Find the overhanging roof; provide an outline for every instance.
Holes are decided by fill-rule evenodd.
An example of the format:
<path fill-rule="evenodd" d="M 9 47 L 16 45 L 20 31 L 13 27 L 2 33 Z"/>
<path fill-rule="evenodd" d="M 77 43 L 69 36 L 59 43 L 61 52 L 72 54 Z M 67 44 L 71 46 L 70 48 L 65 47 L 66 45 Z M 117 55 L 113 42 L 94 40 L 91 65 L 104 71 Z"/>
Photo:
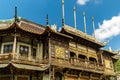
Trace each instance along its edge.
<path fill-rule="evenodd" d="M 13 27 L 12 25 L 16 24 L 18 26 L 14 26 L 28 32 L 36 34 L 41 34 L 45 31 L 45 27 L 43 26 L 32 22 L 22 18 L 18 18 L 18 20 L 16 23 L 14 19 L 5 20 L 1 20 L 0 23 L 0 30 L 5 30 L 9 29 Z"/>
<path fill-rule="evenodd" d="M 64 25 L 61 30 L 60 32 L 62 33 L 62 31 L 64 31 L 70 34 L 78 37 L 81 38 L 86 39 L 84 40 L 89 41 L 98 45 L 99 46 L 104 47 L 106 44 L 103 43 L 94 38 L 94 37 L 82 32 L 83 31 L 80 31 L 67 25 Z"/>
<path fill-rule="evenodd" d="M 27 32 L 29 32 L 35 34 L 42 35 L 42 34 L 50 32 L 61 36 L 64 37 L 71 39 L 72 39 L 72 37 L 68 35 L 64 34 L 61 33 L 53 30 L 48 26 L 46 27 L 42 25 L 35 23 L 31 21 L 29 21 L 20 17 L 18 17 L 16 22 L 14 18 L 12 19 L 4 20 L 0 20 L 0 31 L 3 30 L 8 30 L 15 27 Z"/>

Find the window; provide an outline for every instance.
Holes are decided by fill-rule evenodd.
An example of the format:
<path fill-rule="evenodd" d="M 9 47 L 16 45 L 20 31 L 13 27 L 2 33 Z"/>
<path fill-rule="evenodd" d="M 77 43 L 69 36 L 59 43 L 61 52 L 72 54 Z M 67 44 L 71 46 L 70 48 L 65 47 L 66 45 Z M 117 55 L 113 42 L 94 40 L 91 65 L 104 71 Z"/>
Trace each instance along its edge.
<path fill-rule="evenodd" d="M 36 57 L 36 48 L 33 48 L 33 52 L 32 55 L 35 60 Z"/>
<path fill-rule="evenodd" d="M 20 45 L 19 51 L 22 56 L 24 56 L 28 57 L 29 49 L 29 47 L 28 46 Z"/>
<path fill-rule="evenodd" d="M 4 45 L 3 52 L 4 53 L 11 53 L 13 48 L 13 44 L 6 44 L 8 45 Z"/>

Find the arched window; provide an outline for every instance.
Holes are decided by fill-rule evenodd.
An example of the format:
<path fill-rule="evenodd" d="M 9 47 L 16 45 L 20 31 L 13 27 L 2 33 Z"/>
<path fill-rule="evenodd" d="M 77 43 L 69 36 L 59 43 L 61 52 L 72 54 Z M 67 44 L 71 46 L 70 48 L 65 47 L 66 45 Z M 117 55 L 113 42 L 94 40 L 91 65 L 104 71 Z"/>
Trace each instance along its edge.
<path fill-rule="evenodd" d="M 70 52 L 70 56 L 71 58 L 75 58 L 76 56 L 77 55 L 73 52 Z"/>
<path fill-rule="evenodd" d="M 79 54 L 78 57 L 80 59 L 86 59 L 88 58 L 84 55 Z"/>
<path fill-rule="evenodd" d="M 92 57 L 91 57 L 89 57 L 89 61 L 96 62 L 98 61 L 94 58 Z"/>
<path fill-rule="evenodd" d="M 71 64 L 75 64 L 77 59 L 77 57 L 75 53 L 74 52 L 70 52 L 70 60 Z"/>

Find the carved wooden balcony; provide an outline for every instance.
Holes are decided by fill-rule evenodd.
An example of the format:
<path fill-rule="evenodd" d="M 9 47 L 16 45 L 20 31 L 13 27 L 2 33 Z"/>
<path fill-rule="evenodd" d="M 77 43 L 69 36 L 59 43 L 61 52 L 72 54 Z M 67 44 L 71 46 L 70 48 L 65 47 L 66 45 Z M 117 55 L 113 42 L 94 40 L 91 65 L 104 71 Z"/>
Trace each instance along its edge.
<path fill-rule="evenodd" d="M 42 63 L 41 60 L 31 56 L 27 57 L 29 56 L 22 55 L 15 53 L 16 54 L 10 53 L 3 53 L 5 54 L 0 54 L 0 68 L 10 67 L 11 65 L 15 67 L 15 68 L 24 69 L 33 70 L 37 70 L 41 71 L 45 70 L 49 68 L 51 64 L 51 62 L 52 61 L 48 60 L 48 63 Z"/>
<path fill-rule="evenodd" d="M 83 59 L 71 58 L 69 60 L 56 58 L 52 58 L 52 65 L 54 65 L 62 67 L 67 67 L 73 69 L 82 70 L 94 72 L 101 73 L 105 72 L 104 71 L 104 66 L 97 63 L 88 61 Z"/>
<path fill-rule="evenodd" d="M 10 62 L 22 64 L 36 65 L 39 66 L 40 64 L 40 60 L 36 58 L 32 58 L 32 56 L 30 57 L 23 55 L 18 54 L 16 53 L 17 54 L 7 53 L 3 53 L 5 54 L 0 54 L 0 63 L 9 63 Z"/>
<path fill-rule="evenodd" d="M 104 71 L 104 69 L 103 65 L 97 64 L 99 63 L 89 61 L 82 59 L 71 58 L 70 61 L 72 67 L 74 67 L 84 70 L 89 71 L 100 72 L 100 73 Z"/>

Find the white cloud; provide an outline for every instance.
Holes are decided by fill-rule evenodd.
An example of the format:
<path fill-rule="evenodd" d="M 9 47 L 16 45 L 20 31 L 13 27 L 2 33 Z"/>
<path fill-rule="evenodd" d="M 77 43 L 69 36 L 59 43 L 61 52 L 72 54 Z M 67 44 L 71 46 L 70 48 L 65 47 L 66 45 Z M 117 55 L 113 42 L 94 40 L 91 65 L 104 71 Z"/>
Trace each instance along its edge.
<path fill-rule="evenodd" d="M 114 16 L 109 20 L 104 20 L 102 24 L 99 24 L 99 29 L 97 29 L 95 30 L 96 38 L 102 41 L 107 40 L 105 39 L 109 39 L 120 34 L 120 15 L 116 16 Z"/>
<path fill-rule="evenodd" d="M 77 3 L 80 5 L 85 5 L 89 2 L 93 2 L 95 4 L 99 4 L 103 1 L 101 0 L 77 0 Z"/>
<path fill-rule="evenodd" d="M 91 0 L 77 0 L 77 3 L 81 5 L 85 5 L 86 3 L 90 1 Z"/>

